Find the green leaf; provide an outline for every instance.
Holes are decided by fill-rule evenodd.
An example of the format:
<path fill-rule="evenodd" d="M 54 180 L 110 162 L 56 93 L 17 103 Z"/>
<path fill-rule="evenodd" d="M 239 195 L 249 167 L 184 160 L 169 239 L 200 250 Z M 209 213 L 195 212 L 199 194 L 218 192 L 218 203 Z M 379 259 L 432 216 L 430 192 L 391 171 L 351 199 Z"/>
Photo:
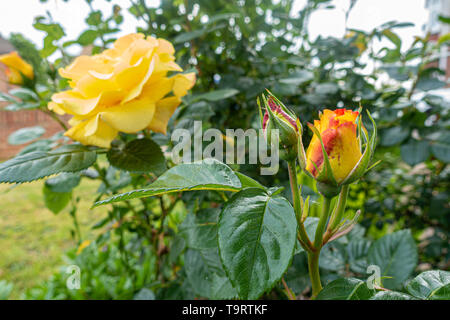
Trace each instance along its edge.
<path fill-rule="evenodd" d="M 21 102 L 16 102 L 6 106 L 4 109 L 7 111 L 13 111 L 28 110 L 35 109 L 40 107 L 40 103 L 39 102 L 35 103 Z"/>
<path fill-rule="evenodd" d="M 446 34 L 440 36 L 438 41 L 438 45 L 441 45 L 447 42 L 450 42 L 450 33 L 446 33 Z"/>
<path fill-rule="evenodd" d="M 55 148 L 56 144 L 50 140 L 46 139 L 39 139 L 41 140 L 36 140 L 36 141 L 29 144 L 22 149 L 21 150 L 16 156 L 25 154 L 30 152 L 41 151 L 50 151 L 54 146 Z"/>
<path fill-rule="evenodd" d="M 431 145 L 431 150 L 435 157 L 442 161 L 446 163 L 449 163 L 450 161 L 450 145 L 443 143 L 437 142 L 433 142 Z"/>
<path fill-rule="evenodd" d="M 3 102 L 7 102 L 16 103 L 17 101 L 17 100 L 5 93 L 1 92 L 0 93 L 0 101 Z"/>
<path fill-rule="evenodd" d="M 209 208 L 198 211 L 195 215 L 194 213 L 189 213 L 179 228 L 179 233 L 186 241 L 188 247 L 194 249 L 208 249 L 217 247 L 217 223 L 220 210 L 216 208 Z"/>
<path fill-rule="evenodd" d="M 203 29 L 186 32 L 180 34 L 173 39 L 173 43 L 176 44 L 190 41 L 194 39 L 199 38 L 209 33 L 225 27 L 227 25 L 224 23 L 217 25 L 213 27 L 205 28 Z"/>
<path fill-rule="evenodd" d="M 329 82 L 331 83 L 322 83 L 318 84 L 315 88 L 315 93 L 321 95 L 332 95 L 336 94 L 339 90 L 339 88 L 337 84 L 335 83 Z"/>
<path fill-rule="evenodd" d="M 120 141 L 114 141 L 110 150 L 108 151 L 107 156 L 109 161 L 114 167 L 131 172 L 140 173 L 151 172 L 158 176 L 162 174 L 167 169 L 164 156 L 158 144 L 151 140 L 146 138 L 140 139 L 133 140 L 127 143 L 126 144 Z"/>
<path fill-rule="evenodd" d="M 350 268 L 354 272 L 362 274 L 365 274 L 368 266 L 367 260 L 367 256 L 369 249 L 371 245 L 371 241 L 364 238 L 359 239 L 357 238 L 351 240 L 347 246 L 347 252 Z"/>
<path fill-rule="evenodd" d="M 37 151 L 24 154 L 16 157 L 0 164 L 0 183 L 18 183 L 34 181 L 61 172 L 76 172 L 87 168 L 93 164 L 96 160 L 97 155 L 93 149 L 77 144 L 70 144 L 51 151 Z"/>
<path fill-rule="evenodd" d="M 41 56 L 44 58 L 46 58 L 53 54 L 58 48 L 59 47 L 53 44 L 54 39 L 51 37 L 48 36 L 44 38 L 44 45 L 40 52 Z"/>
<path fill-rule="evenodd" d="M 237 294 L 236 290 L 232 287 L 231 283 L 226 276 L 221 264 L 217 249 L 217 247 L 208 249 L 196 250 L 189 249 L 185 252 L 185 267 L 188 281 L 191 285 L 194 292 L 202 297 L 213 299 L 228 299 L 235 298 Z"/>
<path fill-rule="evenodd" d="M 173 43 L 176 44 L 186 42 L 200 37 L 208 33 L 208 30 L 206 29 L 202 29 L 200 30 L 196 30 L 188 32 L 185 32 L 180 34 L 174 38 Z"/>
<path fill-rule="evenodd" d="M 442 81 L 435 77 L 431 76 L 424 76 L 419 78 L 419 80 L 416 85 L 416 89 L 423 90 L 421 91 L 426 91 L 438 89 L 444 87 L 446 84 L 446 82 Z"/>
<path fill-rule="evenodd" d="M 259 188 L 265 190 L 267 189 L 257 181 L 239 172 L 235 172 L 236 176 L 238 177 L 241 182 L 242 186 L 242 188 L 251 188 L 249 187 L 255 188 Z"/>
<path fill-rule="evenodd" d="M 310 81 L 314 79 L 314 75 L 312 72 L 305 70 L 299 70 L 291 75 L 287 78 L 280 79 L 279 82 L 285 84 L 296 85 L 296 86 Z"/>
<path fill-rule="evenodd" d="M 444 23 L 446 24 L 450 24 L 450 17 L 441 15 L 439 15 L 438 18 L 439 21 Z"/>
<path fill-rule="evenodd" d="M 361 280 L 354 278 L 341 278 L 333 281 L 326 285 L 320 292 L 317 297 L 318 300 L 368 300 L 374 295 L 375 291 L 368 288 L 365 282 Z"/>
<path fill-rule="evenodd" d="M 262 190 L 255 188 L 249 188 L 241 191 L 233 196 L 222 210 L 219 220 L 218 240 L 221 259 L 229 278 L 238 291 L 240 299 L 255 299 L 274 286 L 280 279 L 289 265 L 294 251 L 297 229 L 295 213 L 289 202 L 284 198 L 278 196 L 272 197 Z"/>
<path fill-rule="evenodd" d="M 406 294 L 398 292 L 392 291 L 381 291 L 377 293 L 372 297 L 371 296 L 370 300 L 413 300 L 414 298 Z"/>
<path fill-rule="evenodd" d="M 231 18 L 236 18 L 240 16 L 240 14 L 238 13 L 220 13 L 222 14 L 218 14 L 210 16 L 209 19 L 207 23 L 208 25 L 216 22 L 224 20 L 228 20 Z"/>
<path fill-rule="evenodd" d="M 421 141 L 413 140 L 408 143 L 401 146 L 400 150 L 402 159 L 407 163 L 412 166 L 427 160 L 430 154 L 430 147 L 428 141 Z"/>
<path fill-rule="evenodd" d="M 411 77 L 410 73 L 414 74 L 417 70 L 414 68 L 410 66 L 401 66 L 391 65 L 387 65 L 382 67 L 382 69 L 386 71 L 390 77 L 398 81 L 406 81 L 410 79 Z"/>
<path fill-rule="evenodd" d="M 368 257 L 368 265 L 377 265 L 381 270 L 381 276 L 393 277 L 388 279 L 383 279 L 383 284 L 386 288 L 393 289 L 400 287 L 403 282 L 409 277 L 417 265 L 418 257 L 417 248 L 414 239 L 412 238 L 410 230 L 401 230 L 385 236 L 375 241 L 369 250 Z"/>
<path fill-rule="evenodd" d="M 334 271 L 336 272 L 345 270 L 346 261 L 345 260 L 345 251 L 339 243 L 335 242 L 336 243 L 330 243 L 324 246 L 320 252 L 319 265 L 320 268 L 326 270 Z"/>
<path fill-rule="evenodd" d="M 36 17 L 35 22 L 34 21 L 33 26 L 35 29 L 43 31 L 47 33 L 47 38 L 54 40 L 58 40 L 63 37 L 66 34 L 60 24 L 56 23 L 52 23 L 46 24 L 42 22 L 44 18 L 42 17 Z"/>
<path fill-rule="evenodd" d="M 134 295 L 133 300 L 155 300 L 155 295 L 153 291 L 147 288 L 142 288 L 139 292 Z"/>
<path fill-rule="evenodd" d="M 230 89 L 221 89 L 213 91 L 193 97 L 194 101 L 203 99 L 209 101 L 217 101 L 229 98 L 239 93 L 239 90 L 237 90 L 233 88 L 228 88 Z"/>
<path fill-rule="evenodd" d="M 308 269 L 307 255 L 303 252 L 304 253 L 295 254 L 293 258 L 292 263 L 283 277 L 285 280 L 288 286 L 296 295 L 300 295 L 310 284 Z"/>
<path fill-rule="evenodd" d="M 72 197 L 72 192 L 55 192 L 50 189 L 45 183 L 44 186 L 43 191 L 44 197 L 44 201 L 47 208 L 55 214 L 57 214 L 61 211 L 67 206 L 70 201 Z"/>
<path fill-rule="evenodd" d="M 63 193 L 72 191 L 72 189 L 79 185 L 81 178 L 80 174 L 78 173 L 60 173 L 59 175 L 53 178 L 48 179 L 45 183 L 46 185 L 51 191 Z"/>
<path fill-rule="evenodd" d="M 187 164 L 180 164 L 168 170 L 153 183 L 146 188 L 135 190 L 112 197 L 95 203 L 94 207 L 105 204 L 137 198 L 147 197 L 169 193 L 185 191 L 204 190 L 233 191 L 239 191 L 242 185 L 239 179 L 228 166 L 214 159 L 207 159 Z"/>
<path fill-rule="evenodd" d="M 45 133 L 45 129 L 43 127 L 39 126 L 36 126 L 32 127 L 22 128 L 12 133 L 8 138 L 8 143 L 12 145 L 19 145 L 27 143 L 38 138 L 44 134 Z"/>
<path fill-rule="evenodd" d="M 194 103 L 190 104 L 188 108 L 184 108 L 180 113 L 180 119 L 183 118 L 195 120 L 203 120 L 205 121 L 215 114 L 210 104 L 205 101 L 199 101 Z"/>
<path fill-rule="evenodd" d="M 8 93 L 24 101 L 32 100 L 34 101 L 39 100 L 39 98 L 35 92 L 29 89 L 25 88 L 15 88 L 11 90 Z"/>
<path fill-rule="evenodd" d="M 98 36 L 98 32 L 94 30 L 86 30 L 81 34 L 77 40 L 78 43 L 83 46 L 89 45 L 93 43 L 97 37 Z"/>
<path fill-rule="evenodd" d="M 407 291 L 412 295 L 420 299 L 433 300 L 450 300 L 450 272 L 446 271 L 437 270 L 435 271 L 427 271 L 422 273 L 408 283 L 406 287 Z"/>
<path fill-rule="evenodd" d="M 94 26 L 98 26 L 102 21 L 102 12 L 98 10 L 94 11 L 92 11 L 85 20 L 88 25 Z"/>
<path fill-rule="evenodd" d="M 186 243 L 183 237 L 176 235 L 172 241 L 170 246 L 169 257 L 169 263 L 173 263 L 177 262 L 179 258 L 186 248 Z"/>
<path fill-rule="evenodd" d="M 381 143 L 380 141 L 381 146 L 393 146 L 400 143 L 406 139 L 409 135 L 410 131 L 409 128 L 407 128 L 400 126 L 397 126 L 386 129 L 384 129 L 381 133 Z"/>
<path fill-rule="evenodd" d="M 392 30 L 386 29 L 381 32 L 397 47 L 401 47 L 401 44 L 402 42 L 398 35 L 391 31 Z"/>
<path fill-rule="evenodd" d="M 4 280 L 0 280 L 0 300 L 7 300 L 9 297 L 13 289 L 13 284 Z"/>

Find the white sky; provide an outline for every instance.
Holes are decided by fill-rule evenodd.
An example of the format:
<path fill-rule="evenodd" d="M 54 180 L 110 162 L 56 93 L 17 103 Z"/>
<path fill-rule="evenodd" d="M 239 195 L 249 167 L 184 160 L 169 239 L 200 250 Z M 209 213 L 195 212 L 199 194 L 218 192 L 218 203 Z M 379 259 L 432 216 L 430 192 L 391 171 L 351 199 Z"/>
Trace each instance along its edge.
<path fill-rule="evenodd" d="M 67 40 L 76 39 L 81 32 L 86 29 L 85 18 L 89 12 L 89 8 L 84 0 L 70 0 L 67 4 L 61 0 L 51 0 L 43 4 L 36 0 L 0 0 L 0 34 L 4 37 L 8 37 L 11 32 L 20 32 L 41 47 L 44 33 L 34 29 L 32 25 L 35 16 L 45 15 L 46 10 L 50 11 L 55 21 L 61 23 L 67 35 Z M 425 8 L 425 0 L 359 0 L 349 16 L 348 27 L 368 31 L 388 21 L 395 20 L 402 22 L 414 22 L 416 26 L 407 28 L 397 29 L 397 32 L 403 41 L 403 49 L 411 44 L 414 36 L 423 34 L 422 27 L 428 19 L 428 12 Z M 348 7 L 350 0 L 334 0 L 335 9 L 317 11 L 311 16 L 309 30 L 313 39 L 318 35 L 339 37 L 343 35 L 345 30 L 344 21 L 344 9 Z M 120 35 L 134 32 L 138 21 L 126 10 L 130 5 L 130 0 L 116 0 L 112 1 L 123 8 L 124 21 Z M 93 8 L 100 9 L 109 15 L 110 4 L 103 0 L 93 0 Z M 306 0 L 296 0 L 295 8 L 299 9 L 303 7 Z M 154 6 L 158 4 L 160 0 L 145 0 L 149 5 Z"/>

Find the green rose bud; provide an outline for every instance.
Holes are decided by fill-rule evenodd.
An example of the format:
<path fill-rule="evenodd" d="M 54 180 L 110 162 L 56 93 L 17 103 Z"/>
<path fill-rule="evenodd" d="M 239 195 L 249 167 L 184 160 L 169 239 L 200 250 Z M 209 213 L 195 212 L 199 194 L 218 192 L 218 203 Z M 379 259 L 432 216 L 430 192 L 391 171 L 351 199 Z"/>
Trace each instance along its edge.
<path fill-rule="evenodd" d="M 265 110 L 264 116 L 260 113 L 262 119 L 261 120 L 262 128 L 267 141 L 270 145 L 271 141 L 271 131 L 274 129 L 278 130 L 280 150 L 280 157 L 284 160 L 291 160 L 296 157 L 297 153 L 299 135 L 299 122 L 293 112 L 292 112 L 272 94 L 270 92 L 267 98 L 263 93 L 262 99 Z M 259 98 L 258 103 L 259 105 Z"/>

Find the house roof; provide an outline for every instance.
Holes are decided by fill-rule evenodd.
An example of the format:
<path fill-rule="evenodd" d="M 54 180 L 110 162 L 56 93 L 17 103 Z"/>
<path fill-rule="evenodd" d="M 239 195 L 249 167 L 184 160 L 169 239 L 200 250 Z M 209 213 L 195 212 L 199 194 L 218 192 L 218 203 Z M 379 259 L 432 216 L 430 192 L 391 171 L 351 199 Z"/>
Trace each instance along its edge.
<path fill-rule="evenodd" d="M 14 48 L 11 43 L 7 40 L 0 36 L 0 54 L 2 54 L 10 52 L 14 50 Z"/>

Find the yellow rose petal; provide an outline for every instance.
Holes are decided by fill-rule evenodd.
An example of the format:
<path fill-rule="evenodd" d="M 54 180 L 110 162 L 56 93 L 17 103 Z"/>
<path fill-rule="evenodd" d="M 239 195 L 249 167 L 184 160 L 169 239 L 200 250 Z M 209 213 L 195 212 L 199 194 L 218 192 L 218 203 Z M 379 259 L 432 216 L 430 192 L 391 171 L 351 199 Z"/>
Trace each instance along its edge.
<path fill-rule="evenodd" d="M 133 87 L 128 89 L 128 94 L 124 98 L 123 103 L 127 102 L 139 96 L 145 84 L 151 76 L 154 69 L 155 63 L 154 59 L 148 60 L 138 67 L 130 68 L 125 71 L 117 77 L 117 81 L 120 86 L 124 87 L 132 83 L 135 85 Z"/>
<path fill-rule="evenodd" d="M 153 117 L 155 110 L 155 103 L 147 99 L 136 99 L 124 104 L 111 107 L 100 113 L 101 119 L 111 126 L 113 128 L 119 131 L 127 133 L 134 133 L 142 130 L 149 125 Z"/>
<path fill-rule="evenodd" d="M 57 103 L 60 107 L 63 110 L 67 113 L 74 115 L 86 115 L 90 113 L 98 106 L 101 96 L 98 96 L 94 98 L 88 99 L 84 98 L 81 94 L 73 91 L 66 91 L 64 92 L 57 93 L 52 96 L 53 102 Z"/>
<path fill-rule="evenodd" d="M 64 115 L 65 113 L 65 112 L 60 106 L 60 105 L 52 101 L 48 103 L 48 109 L 60 115 Z"/>
<path fill-rule="evenodd" d="M 163 99 L 157 102 L 156 105 L 155 113 L 151 122 L 148 128 L 153 131 L 161 133 L 166 134 L 167 125 L 171 117 L 180 103 L 181 103 L 181 99 L 177 97 L 168 97 L 170 98 Z"/>
<path fill-rule="evenodd" d="M 75 126 L 68 130 L 64 135 L 67 136 L 74 140 L 79 142 L 85 145 L 93 145 L 105 148 L 110 148 L 111 141 L 118 135 L 118 131 L 112 128 L 108 125 L 102 121 L 98 115 L 94 118 L 79 123 Z"/>
<path fill-rule="evenodd" d="M 172 91 L 174 80 L 174 78 L 160 77 L 153 79 L 153 76 L 151 82 L 147 83 L 144 87 L 142 91 L 142 95 L 149 98 L 149 100 L 153 101 L 157 101 L 163 98 Z"/>
<path fill-rule="evenodd" d="M 102 58 L 97 56 L 93 57 L 83 55 L 78 57 L 68 66 L 64 68 L 61 68 L 58 70 L 60 75 L 65 78 L 71 79 L 77 81 L 84 77 L 89 71 L 93 71 L 99 73 L 107 74 L 112 72 L 112 66 L 108 65 Z"/>
<path fill-rule="evenodd" d="M 195 73 L 189 73 L 187 74 L 179 74 L 175 76 L 173 90 L 174 94 L 178 97 L 180 97 L 186 95 L 188 90 L 192 88 L 195 83 L 196 78 Z"/>

